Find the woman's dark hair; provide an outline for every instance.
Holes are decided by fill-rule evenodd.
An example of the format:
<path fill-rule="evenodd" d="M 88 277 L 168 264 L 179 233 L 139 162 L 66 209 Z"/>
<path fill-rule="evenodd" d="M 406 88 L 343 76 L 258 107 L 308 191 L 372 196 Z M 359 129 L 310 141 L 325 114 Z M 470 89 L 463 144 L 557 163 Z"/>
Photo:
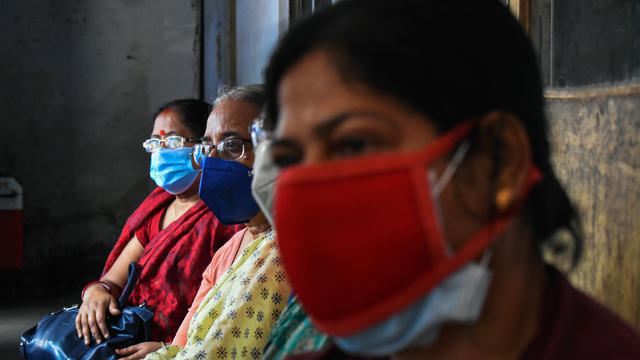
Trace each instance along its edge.
<path fill-rule="evenodd" d="M 568 229 L 575 239 L 573 258 L 574 265 L 581 253 L 582 243 L 577 224 L 577 214 L 564 190 L 557 180 L 550 162 L 550 147 L 547 137 L 547 125 L 544 114 L 541 82 L 534 52 L 526 34 L 508 9 L 496 0 L 431 1 L 427 0 L 344 0 L 299 22 L 282 38 L 271 58 L 265 73 L 267 100 L 265 111 L 265 123 L 267 127 L 275 128 L 279 112 L 277 95 L 279 82 L 290 68 L 313 50 L 325 49 L 345 82 L 362 84 L 402 102 L 428 116 L 442 132 L 472 117 L 479 117 L 492 110 L 502 110 L 516 115 L 525 127 L 531 143 L 534 161 L 543 174 L 543 180 L 531 191 L 526 210 L 530 217 L 535 237 L 541 243 L 550 239 L 553 233 L 562 228 Z"/>
<path fill-rule="evenodd" d="M 161 106 L 154 114 L 152 119 L 155 121 L 157 116 L 166 110 L 174 111 L 179 114 L 182 121 L 195 135 L 196 137 L 200 137 L 204 136 L 208 116 L 211 110 L 211 105 L 201 100 L 195 99 L 182 99 L 171 101 Z"/>

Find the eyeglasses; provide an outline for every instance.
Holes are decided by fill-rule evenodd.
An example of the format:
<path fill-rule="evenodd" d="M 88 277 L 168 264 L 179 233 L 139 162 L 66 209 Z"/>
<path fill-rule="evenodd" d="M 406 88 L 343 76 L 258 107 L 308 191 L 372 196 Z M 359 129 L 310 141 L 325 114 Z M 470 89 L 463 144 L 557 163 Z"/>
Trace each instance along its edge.
<path fill-rule="evenodd" d="M 210 155 L 214 148 L 215 148 L 218 157 L 224 160 L 237 160 L 243 157 L 245 153 L 245 143 L 251 143 L 252 140 L 240 138 L 230 138 L 224 140 L 217 144 L 205 141 L 199 144 L 193 145 L 193 156 L 194 160 L 198 165 L 206 157 Z"/>
<path fill-rule="evenodd" d="M 271 132 L 264 128 L 264 119 L 261 117 L 254 119 L 249 128 L 249 131 L 251 135 L 251 140 L 254 147 L 257 147 L 258 144 L 265 140 L 271 138 Z"/>
<path fill-rule="evenodd" d="M 156 139 L 154 138 L 145 140 L 142 145 L 148 153 L 152 153 L 158 150 L 163 142 L 167 149 L 175 149 L 182 148 L 186 142 L 199 142 L 202 140 L 199 138 L 186 138 L 179 136 L 170 136 L 163 139 Z"/>

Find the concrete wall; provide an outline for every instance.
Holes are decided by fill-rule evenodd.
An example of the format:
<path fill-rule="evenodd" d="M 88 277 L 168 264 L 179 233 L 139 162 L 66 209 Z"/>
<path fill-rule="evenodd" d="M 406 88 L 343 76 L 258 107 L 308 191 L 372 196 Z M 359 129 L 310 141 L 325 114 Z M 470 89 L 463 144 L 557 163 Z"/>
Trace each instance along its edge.
<path fill-rule="evenodd" d="M 615 88 L 600 88 L 578 91 L 551 91 L 547 93 L 548 112 L 551 120 L 552 144 L 555 150 L 554 162 L 558 175 L 580 212 L 585 241 L 584 254 L 578 266 L 571 274 L 572 282 L 614 310 L 640 331 L 640 85 Z"/>
<path fill-rule="evenodd" d="M 580 213 L 584 237 L 584 254 L 577 268 L 570 273 L 571 282 L 596 298 L 640 330 L 640 102 L 640 3 L 636 0 L 531 0 L 530 34 L 537 49 L 543 77 L 547 90 L 545 94 L 556 170 Z M 567 267 L 566 259 L 556 259 L 562 267 Z"/>
<path fill-rule="evenodd" d="M 215 98 L 219 87 L 223 85 L 237 85 L 263 82 L 263 73 L 272 50 L 281 34 L 289 27 L 289 0 L 209 0 L 204 3 L 203 19 L 204 43 L 204 61 L 203 65 L 204 81 L 204 98 L 210 100 Z"/>
<path fill-rule="evenodd" d="M 235 60 L 235 0 L 208 0 L 203 2 L 203 32 L 204 36 L 203 43 L 203 74 L 204 82 L 203 86 L 204 98 L 211 102 L 217 96 L 218 88 L 223 85 L 232 85 L 236 83 Z"/>
<path fill-rule="evenodd" d="M 136 0 L 30 1 L 4 0 L 0 4 L 0 139 L 0 173 L 17 177 L 23 185 L 25 212 L 24 267 L 21 275 L 24 293 L 50 295 L 71 289 L 97 276 L 127 217 L 152 188 L 148 175 L 148 156 L 140 145 L 148 137 L 152 124 L 151 113 L 162 103 L 176 98 L 197 97 L 199 93 L 200 41 L 197 30 L 199 23 L 199 2 L 183 0 Z"/>
<path fill-rule="evenodd" d="M 236 22 L 237 84 L 263 83 L 263 72 L 273 48 L 278 40 L 280 19 L 288 17 L 288 8 L 284 9 L 283 14 L 280 13 L 280 5 L 278 1 L 268 0 L 236 0 Z"/>

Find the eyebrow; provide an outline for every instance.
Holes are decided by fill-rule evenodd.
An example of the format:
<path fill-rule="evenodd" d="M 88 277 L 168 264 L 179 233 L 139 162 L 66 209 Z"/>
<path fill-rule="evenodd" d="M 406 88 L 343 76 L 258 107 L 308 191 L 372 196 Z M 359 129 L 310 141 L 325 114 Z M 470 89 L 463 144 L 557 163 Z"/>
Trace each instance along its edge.
<path fill-rule="evenodd" d="M 350 111 L 348 112 L 344 112 L 328 118 L 319 125 L 312 129 L 312 132 L 315 137 L 326 138 L 337 127 L 350 118 L 358 116 L 367 116 L 386 123 L 390 123 L 389 119 L 379 114 L 367 111 Z M 272 141 L 272 147 L 280 146 L 283 147 L 295 148 L 299 149 L 300 145 L 296 140 L 287 138 L 274 138 Z"/>
<path fill-rule="evenodd" d="M 232 131 L 226 131 L 221 133 L 222 138 L 225 139 L 232 137 L 244 138 L 242 136 L 239 132 L 230 130 Z"/>
<path fill-rule="evenodd" d="M 272 142 L 271 147 L 273 148 L 278 147 L 293 148 L 298 149 L 300 148 L 299 143 L 291 139 L 287 139 L 285 138 L 283 139 L 274 139 Z"/>
<path fill-rule="evenodd" d="M 339 126 L 344 122 L 349 119 L 353 117 L 357 117 L 364 116 L 387 123 L 389 123 L 389 119 L 379 114 L 373 112 L 365 111 L 348 111 L 350 112 L 341 113 L 326 119 L 312 130 L 314 136 L 322 138 L 327 137 L 333 130 Z"/>

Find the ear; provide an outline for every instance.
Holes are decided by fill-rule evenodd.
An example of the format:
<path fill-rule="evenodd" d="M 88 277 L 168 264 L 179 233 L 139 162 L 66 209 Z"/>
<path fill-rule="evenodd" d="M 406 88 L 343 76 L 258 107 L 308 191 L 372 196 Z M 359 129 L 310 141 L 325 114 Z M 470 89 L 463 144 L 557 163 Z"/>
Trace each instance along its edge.
<path fill-rule="evenodd" d="M 513 114 L 503 111 L 495 111 L 487 112 L 480 120 L 478 125 L 481 136 L 486 141 L 485 145 L 487 149 L 493 156 L 493 200 L 494 208 L 499 212 L 507 211 L 518 202 L 524 190 L 532 162 L 532 154 L 530 140 L 522 122 Z"/>

